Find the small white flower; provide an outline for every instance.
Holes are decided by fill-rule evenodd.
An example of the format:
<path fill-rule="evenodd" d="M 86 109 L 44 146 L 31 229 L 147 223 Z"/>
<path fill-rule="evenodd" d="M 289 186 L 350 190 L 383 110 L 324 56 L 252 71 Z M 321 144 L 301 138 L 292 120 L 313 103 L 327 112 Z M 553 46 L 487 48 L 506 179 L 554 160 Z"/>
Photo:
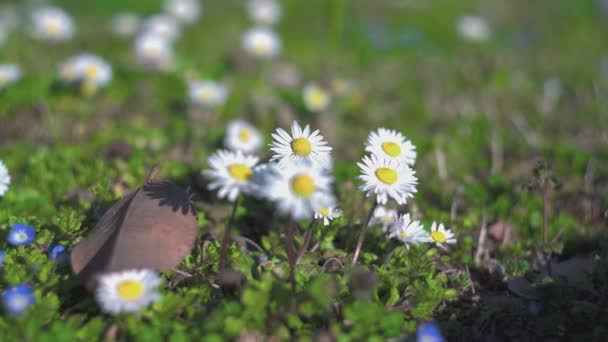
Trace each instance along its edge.
<path fill-rule="evenodd" d="M 131 270 L 105 274 L 99 277 L 96 293 L 96 299 L 102 310 L 103 311 L 110 314 L 117 314 L 123 312 L 131 313 L 140 311 L 143 308 L 148 306 L 160 298 L 157 288 L 162 282 L 158 274 L 154 271 L 146 269 L 140 270 Z"/>
<path fill-rule="evenodd" d="M 380 224 L 382 225 L 382 232 L 387 233 L 392 225 L 398 217 L 398 211 L 395 209 L 389 209 L 384 206 L 379 205 L 374 211 L 372 218 L 369 225 Z"/>
<path fill-rule="evenodd" d="M 228 90 L 227 86 L 219 82 L 208 80 L 203 80 L 199 81 L 193 82 L 189 85 L 189 95 L 191 102 L 197 105 L 208 108 L 220 106 L 224 104 L 228 95 Z"/>
<path fill-rule="evenodd" d="M 199 17 L 201 10 L 201 6 L 198 0 L 165 0 L 164 4 L 164 8 L 166 12 L 181 22 L 187 24 L 193 23 Z"/>
<path fill-rule="evenodd" d="M 62 80 L 67 83 L 78 82 L 80 83 L 85 93 L 94 93 L 97 89 L 102 88 L 108 85 L 112 78 L 112 69 L 109 63 L 97 55 L 87 53 L 83 53 L 70 58 L 59 66 L 59 73 Z"/>
<path fill-rule="evenodd" d="M 329 92 L 324 89 L 318 85 L 312 83 L 306 85 L 303 90 L 303 99 L 304 103 L 308 110 L 315 112 L 320 112 L 326 110 L 330 103 L 331 98 Z"/>
<path fill-rule="evenodd" d="M 42 8 L 35 9 L 32 14 L 32 34 L 35 38 L 48 41 L 55 42 L 63 41 L 69 39 L 73 36 L 75 29 L 72 18 L 62 9 L 54 7 L 40 7 Z"/>
<path fill-rule="evenodd" d="M 402 161 L 411 166 L 415 163 L 417 155 L 415 147 L 411 141 L 407 139 L 400 133 L 396 131 L 383 128 L 380 128 L 376 131 L 371 132 L 365 145 L 365 150 L 379 157 L 386 158 L 392 160 Z"/>
<path fill-rule="evenodd" d="M 21 70 L 19 66 L 15 64 L 0 64 L 0 89 L 6 88 L 4 87 L 15 82 L 21 78 Z"/>
<path fill-rule="evenodd" d="M 317 129 L 311 133 L 309 125 L 306 125 L 303 130 L 295 120 L 291 127 L 291 135 L 283 129 L 279 128 L 272 135 L 274 140 L 271 145 L 271 150 L 276 153 L 272 156 L 271 161 L 277 160 L 280 164 L 290 161 L 303 162 L 307 162 L 313 164 L 317 164 L 320 168 L 325 168 L 329 166 L 331 147 L 327 146 L 327 143 Z"/>
<path fill-rule="evenodd" d="M 417 191 L 416 186 L 418 181 L 413 170 L 406 164 L 398 161 L 379 157 L 375 155 L 366 156 L 358 164 L 363 174 L 358 177 L 365 182 L 360 186 L 360 190 L 367 192 L 367 196 L 375 195 L 378 203 L 383 205 L 387 203 L 389 197 L 393 198 L 398 204 L 405 204 L 408 198 L 413 197 L 413 194 Z"/>
<path fill-rule="evenodd" d="M 262 25 L 273 25 L 277 23 L 281 18 L 282 13 L 280 5 L 276 0 L 250 0 L 247 7 L 248 13 L 252 20 L 256 23 Z"/>
<path fill-rule="evenodd" d="M 150 33 L 146 33 L 137 36 L 134 46 L 135 53 L 140 63 L 145 67 L 151 69 L 168 69 L 173 65 L 174 59 L 173 49 L 169 40 L 159 35 Z"/>
<path fill-rule="evenodd" d="M 155 15 L 148 18 L 143 22 L 142 31 L 145 34 L 150 34 L 159 36 L 168 40 L 173 41 L 179 37 L 181 29 L 178 22 L 173 17 L 166 15 L 158 14 L 160 15 Z"/>
<path fill-rule="evenodd" d="M 277 163 L 264 163 L 256 165 L 253 169 L 253 174 L 252 181 L 254 188 L 252 195 L 253 195 L 259 198 L 268 198 L 268 189 L 271 183 L 275 181 L 279 177 L 280 173 Z"/>
<path fill-rule="evenodd" d="M 489 25 L 484 17 L 477 16 L 471 15 L 467 15 L 462 17 L 458 20 L 457 28 L 460 35 L 464 38 L 468 40 L 475 41 L 485 41 L 490 38 L 491 32 Z"/>
<path fill-rule="evenodd" d="M 227 130 L 224 142 L 225 147 L 234 151 L 241 151 L 244 153 L 253 153 L 257 151 L 262 147 L 263 140 L 259 131 L 251 124 L 243 120 L 237 119 L 229 122 L 227 126 Z"/>
<path fill-rule="evenodd" d="M 8 190 L 9 186 L 11 182 L 11 178 L 9 174 L 8 169 L 4 163 L 4 162 L 0 160 L 0 196 L 4 196 L 4 195 Z"/>
<path fill-rule="evenodd" d="M 441 245 L 445 243 L 450 244 L 455 244 L 457 241 L 453 233 L 449 229 L 445 228 L 443 224 L 439 223 L 433 222 L 431 226 L 431 230 L 430 237 L 432 241 L 438 245 Z"/>
<path fill-rule="evenodd" d="M 124 37 L 130 37 L 136 34 L 139 29 L 140 23 L 140 18 L 136 14 L 130 13 L 118 13 L 112 17 L 111 26 L 112 32 L 119 36 Z"/>
<path fill-rule="evenodd" d="M 256 27 L 258 28 L 253 28 L 245 32 L 242 38 L 243 49 L 249 54 L 257 58 L 265 59 L 277 56 L 281 50 L 281 42 L 277 33 L 268 28 L 262 27 Z"/>
<path fill-rule="evenodd" d="M 323 206 L 316 209 L 314 214 L 314 218 L 317 219 L 322 219 L 323 221 L 323 225 L 325 226 L 329 225 L 330 221 L 331 221 L 336 218 L 341 217 L 343 212 L 339 209 L 332 205 L 333 206 Z"/>
<path fill-rule="evenodd" d="M 252 181 L 254 167 L 257 163 L 259 158 L 255 156 L 248 156 L 239 151 L 234 152 L 230 151 L 220 150 L 209 157 L 208 161 L 211 169 L 202 171 L 204 175 L 211 179 L 211 183 L 207 186 L 209 190 L 214 190 L 218 189 L 218 198 L 226 198 L 233 203 L 241 192 L 248 194 L 254 193 L 257 189 Z"/>
<path fill-rule="evenodd" d="M 322 170 L 309 164 L 293 162 L 284 164 L 275 170 L 274 177 L 267 178 L 267 185 L 265 189 L 266 197 L 274 201 L 279 212 L 284 215 L 290 216 L 296 220 L 306 219 L 310 220 L 313 216 L 315 208 L 327 207 L 333 203 L 333 196 L 329 193 L 332 180 L 330 176 L 326 175 Z"/>
<path fill-rule="evenodd" d="M 410 244 L 415 244 L 431 242 L 431 239 L 429 235 L 423 228 L 419 221 L 415 220 L 412 220 L 409 214 L 406 214 L 399 217 L 391 227 L 390 229 L 389 238 L 396 238 L 403 242 L 409 250 Z"/>

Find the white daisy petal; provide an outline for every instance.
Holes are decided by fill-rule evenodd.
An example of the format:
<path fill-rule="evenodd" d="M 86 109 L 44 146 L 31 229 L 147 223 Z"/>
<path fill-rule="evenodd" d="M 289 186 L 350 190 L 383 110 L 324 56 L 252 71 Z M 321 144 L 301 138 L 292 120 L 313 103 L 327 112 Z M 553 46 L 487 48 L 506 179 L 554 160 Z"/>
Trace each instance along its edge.
<path fill-rule="evenodd" d="M 158 300 L 160 296 L 156 289 L 161 284 L 161 280 L 157 273 L 151 270 L 145 269 L 140 270 L 131 270 L 105 274 L 99 277 L 96 293 L 96 299 L 103 311 L 110 314 L 117 314 L 123 312 L 136 312 Z"/>
<path fill-rule="evenodd" d="M 453 244 L 458 243 L 452 231 L 444 227 L 442 223 L 433 222 L 431 226 L 431 230 L 430 237 L 433 242 L 438 245 L 441 245 L 445 243 L 449 244 Z"/>
<path fill-rule="evenodd" d="M 226 198 L 233 203 L 240 193 L 252 194 L 256 192 L 256 187 L 251 180 L 253 177 L 253 167 L 258 163 L 258 158 L 254 156 L 246 156 L 240 151 L 227 151 L 221 150 L 210 156 L 208 161 L 211 168 L 203 171 L 203 174 L 211 180 L 207 187 L 211 190 L 219 189 L 217 194 L 218 198 Z"/>
<path fill-rule="evenodd" d="M 333 149 L 327 145 L 318 131 L 316 131 L 310 134 L 310 128 L 308 125 L 302 130 L 298 123 L 294 121 L 291 126 L 291 136 L 281 128 L 277 129 L 276 134 L 271 135 L 274 137 L 270 150 L 276 153 L 271 157 L 271 161 L 278 161 L 280 165 L 286 162 L 304 162 L 317 165 L 322 168 L 328 168 L 330 164 L 330 151 Z M 317 139 L 309 139 L 313 134 Z"/>
<path fill-rule="evenodd" d="M 383 128 L 381 128 L 376 131 L 371 132 L 365 145 L 365 150 L 379 157 L 393 160 L 402 161 L 411 166 L 415 163 L 417 155 L 415 147 L 411 141 L 406 139 L 402 134 L 396 131 Z"/>
<path fill-rule="evenodd" d="M 376 195 L 376 201 L 382 205 L 386 204 L 389 196 L 395 200 L 398 204 L 405 204 L 408 198 L 413 197 L 413 194 L 417 192 L 416 186 L 418 181 L 413 170 L 405 163 L 390 159 L 382 158 L 372 154 L 371 157 L 367 156 L 363 158 L 362 163 L 357 163 L 363 173 L 358 177 L 365 182 L 360 186 L 360 190 L 367 192 L 367 196 Z"/>
<path fill-rule="evenodd" d="M 403 242 L 409 250 L 411 244 L 427 243 L 432 241 L 429 235 L 423 228 L 419 221 L 415 220 L 412 220 L 409 214 L 405 214 L 400 216 L 393 224 L 390 228 L 389 238 L 396 238 Z"/>

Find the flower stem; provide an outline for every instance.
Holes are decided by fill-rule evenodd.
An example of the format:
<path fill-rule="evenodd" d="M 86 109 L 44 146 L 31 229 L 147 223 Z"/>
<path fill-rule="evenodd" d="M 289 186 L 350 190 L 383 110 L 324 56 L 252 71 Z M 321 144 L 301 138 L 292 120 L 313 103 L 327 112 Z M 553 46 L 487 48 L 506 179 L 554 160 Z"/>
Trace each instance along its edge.
<path fill-rule="evenodd" d="M 295 294 L 296 290 L 295 271 L 296 262 L 296 258 L 294 244 L 295 227 L 296 223 L 293 219 L 290 219 L 287 225 L 286 237 L 287 243 L 286 250 L 290 267 L 289 276 L 293 294 Z"/>
<path fill-rule="evenodd" d="M 227 260 L 228 256 L 227 257 L 228 251 L 228 247 L 231 240 L 231 229 L 235 219 L 237 209 L 240 203 L 241 195 L 239 194 L 236 199 L 233 206 L 231 215 L 227 225 L 225 228 L 223 237 L 220 248 L 219 262 L 218 271 L 219 272 L 223 270 Z"/>
<path fill-rule="evenodd" d="M 357 243 L 352 261 L 352 266 L 356 265 L 359 256 L 363 243 L 366 231 L 369 225 L 369 223 L 376 208 L 378 204 L 376 200 L 374 200 L 374 202 L 370 209 L 369 213 L 368 214 L 367 219 L 363 224 L 360 231 Z"/>
<path fill-rule="evenodd" d="M 310 223 L 304 236 L 304 240 L 302 244 L 299 249 L 296 260 L 296 265 L 299 264 L 304 255 L 308 249 L 308 246 L 310 243 L 311 238 L 313 229 L 315 225 L 316 220 L 312 220 Z"/>

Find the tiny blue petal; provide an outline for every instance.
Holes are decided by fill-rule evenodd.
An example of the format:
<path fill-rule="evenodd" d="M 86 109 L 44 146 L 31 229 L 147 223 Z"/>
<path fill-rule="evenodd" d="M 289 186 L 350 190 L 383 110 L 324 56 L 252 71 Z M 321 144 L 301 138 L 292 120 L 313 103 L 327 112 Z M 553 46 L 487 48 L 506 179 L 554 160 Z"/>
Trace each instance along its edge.
<path fill-rule="evenodd" d="M 22 283 L 6 290 L 2 294 L 2 302 L 5 309 L 8 313 L 15 315 L 19 315 L 23 313 L 27 308 L 35 302 L 35 297 L 32 289 L 29 285 Z"/>
<path fill-rule="evenodd" d="M 416 342 L 444 342 L 445 340 L 441 333 L 441 332 L 437 324 L 432 322 L 423 323 L 418 326 L 416 333 Z"/>
<path fill-rule="evenodd" d="M 25 225 L 20 223 L 15 223 L 9 232 L 8 239 L 9 244 L 14 246 L 25 245 L 32 243 L 34 241 L 36 234 L 34 227 Z"/>
<path fill-rule="evenodd" d="M 55 245 L 50 251 L 48 255 L 48 256 L 50 259 L 55 260 L 59 258 L 63 258 L 66 254 L 66 250 L 64 246 L 60 245 Z"/>

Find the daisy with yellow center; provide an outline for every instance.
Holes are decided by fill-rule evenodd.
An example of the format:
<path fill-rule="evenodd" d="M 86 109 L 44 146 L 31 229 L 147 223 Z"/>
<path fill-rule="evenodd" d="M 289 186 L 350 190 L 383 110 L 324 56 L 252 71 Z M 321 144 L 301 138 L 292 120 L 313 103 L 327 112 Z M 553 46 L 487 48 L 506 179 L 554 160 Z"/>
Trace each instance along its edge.
<path fill-rule="evenodd" d="M 67 40 L 73 36 L 75 30 L 73 20 L 66 12 L 59 8 L 53 7 L 42 7 L 33 11 L 32 16 L 32 34 L 35 38 L 55 42 Z"/>
<path fill-rule="evenodd" d="M 15 64 L 0 64 L 0 89 L 2 89 L 6 86 L 15 82 L 21 78 L 21 69 Z"/>
<path fill-rule="evenodd" d="M 137 36 L 135 40 L 134 49 L 136 55 L 140 63 L 147 69 L 160 70 L 168 69 L 174 64 L 174 57 L 172 45 L 170 40 L 161 35 L 149 32 L 147 32 Z"/>
<path fill-rule="evenodd" d="M 96 293 L 96 299 L 102 310 L 103 311 L 110 314 L 117 314 L 123 312 L 131 313 L 140 311 L 143 308 L 148 306 L 160 298 L 157 288 L 162 282 L 161 279 L 157 273 L 148 269 L 132 270 L 105 274 L 99 277 Z"/>
<path fill-rule="evenodd" d="M 281 50 L 281 42 L 277 33 L 266 27 L 256 27 L 258 28 L 253 28 L 245 32 L 242 38 L 242 45 L 245 52 L 254 57 L 262 59 L 268 59 L 277 56 Z"/>
<path fill-rule="evenodd" d="M 212 80 L 203 80 L 194 82 L 189 85 L 189 95 L 191 102 L 202 107 L 210 108 L 220 106 L 224 104 L 228 95 L 228 89 L 226 85 Z"/>
<path fill-rule="evenodd" d="M 444 227 L 442 223 L 433 222 L 431 226 L 431 231 L 430 235 L 432 242 L 438 245 L 449 244 L 455 244 L 457 241 L 452 231 Z"/>
<path fill-rule="evenodd" d="M 275 153 L 270 161 L 278 161 L 280 165 L 287 162 L 303 162 L 323 168 L 329 167 L 330 163 L 330 152 L 332 148 L 328 146 L 322 135 L 316 130 L 311 133 L 308 124 L 302 129 L 298 123 L 294 121 L 291 127 L 291 135 L 281 128 L 277 129 L 276 133 L 272 134 L 273 141 L 271 145 L 271 150 Z"/>
<path fill-rule="evenodd" d="M 406 139 L 402 134 L 396 131 L 383 128 L 381 128 L 376 131 L 371 132 L 365 145 L 365 150 L 380 157 L 404 162 L 411 166 L 415 163 L 417 154 L 416 149 L 410 140 Z"/>
<path fill-rule="evenodd" d="M 268 198 L 276 203 L 278 210 L 283 215 L 290 216 L 296 220 L 312 218 L 316 208 L 321 208 L 330 206 L 333 202 L 333 196 L 329 193 L 331 185 L 332 178 L 322 170 L 307 163 L 297 162 L 288 162 L 279 167 L 274 168 L 274 177 L 266 179 L 267 183 L 265 189 L 265 193 Z"/>
<path fill-rule="evenodd" d="M 203 171 L 203 174 L 211 180 L 208 186 L 208 190 L 218 190 L 218 198 L 227 198 L 229 202 L 234 202 L 240 193 L 251 193 L 255 191 L 255 186 L 252 181 L 253 175 L 253 170 L 258 161 L 258 157 L 245 155 L 239 151 L 233 152 L 231 151 L 221 150 L 210 156 L 208 161 L 211 168 Z"/>
<path fill-rule="evenodd" d="M 320 112 L 326 110 L 330 103 L 330 96 L 329 92 L 324 89 L 316 84 L 309 84 L 304 87 L 303 94 L 303 99 L 304 103 L 308 110 L 315 112 Z"/>
<path fill-rule="evenodd" d="M 100 57 L 96 55 L 88 53 L 83 53 L 70 58 L 59 66 L 59 75 L 64 82 L 69 84 L 78 83 L 85 94 L 91 95 L 95 91 L 108 85 L 112 78 L 112 69 L 109 63 Z"/>
<path fill-rule="evenodd" d="M 241 151 L 244 153 L 253 153 L 258 151 L 262 146 L 263 140 L 259 131 L 252 124 L 240 119 L 239 119 L 228 122 L 226 134 L 224 141 L 224 146 L 229 149 L 235 151 Z"/>
<path fill-rule="evenodd" d="M 430 236 L 423 228 L 420 222 L 416 220 L 412 220 L 409 214 L 405 214 L 400 216 L 393 224 L 390 228 L 389 238 L 396 238 L 403 242 L 409 250 L 410 244 L 415 244 L 431 242 Z"/>
<path fill-rule="evenodd" d="M 325 226 L 329 225 L 332 220 L 341 216 L 342 216 L 343 211 L 339 209 L 332 205 L 333 206 L 323 206 L 316 209 L 314 214 L 314 218 L 316 219 L 323 220 L 323 225 Z"/>
<path fill-rule="evenodd" d="M 406 164 L 395 160 L 379 157 L 375 155 L 363 157 L 362 162 L 358 163 L 362 173 L 359 177 L 364 183 L 360 186 L 360 190 L 367 192 L 367 196 L 375 195 L 377 203 L 383 205 L 387 203 L 389 197 L 393 199 L 399 204 L 405 204 L 408 198 L 413 197 L 413 194 L 417 192 L 416 188 L 418 181 L 413 170 Z"/>
<path fill-rule="evenodd" d="M 377 206 L 375 209 L 370 223 L 371 225 L 378 224 L 382 226 L 382 230 L 384 233 L 388 233 L 389 228 L 394 222 L 397 218 L 398 214 L 397 210 L 393 209 L 386 208 L 385 206 Z"/>

